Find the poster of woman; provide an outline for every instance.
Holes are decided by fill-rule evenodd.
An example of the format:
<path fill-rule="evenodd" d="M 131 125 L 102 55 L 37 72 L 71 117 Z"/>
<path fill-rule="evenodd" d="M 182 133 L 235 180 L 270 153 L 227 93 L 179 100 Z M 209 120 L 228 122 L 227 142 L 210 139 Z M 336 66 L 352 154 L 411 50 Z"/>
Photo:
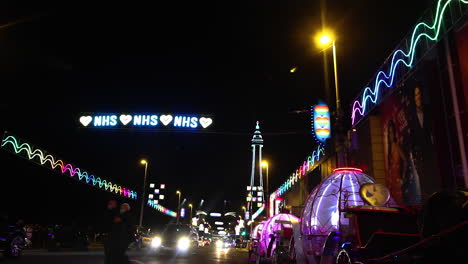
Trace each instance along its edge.
<path fill-rule="evenodd" d="M 406 94 L 404 88 L 389 95 L 382 104 L 381 109 L 382 124 L 384 137 L 384 150 L 386 174 L 386 184 L 396 202 L 402 205 L 412 205 L 420 203 L 421 199 L 420 183 L 418 169 L 415 163 L 416 160 L 414 148 L 414 132 L 412 122 L 416 122 L 413 116 L 415 113 L 412 109 L 413 104 L 410 96 Z"/>

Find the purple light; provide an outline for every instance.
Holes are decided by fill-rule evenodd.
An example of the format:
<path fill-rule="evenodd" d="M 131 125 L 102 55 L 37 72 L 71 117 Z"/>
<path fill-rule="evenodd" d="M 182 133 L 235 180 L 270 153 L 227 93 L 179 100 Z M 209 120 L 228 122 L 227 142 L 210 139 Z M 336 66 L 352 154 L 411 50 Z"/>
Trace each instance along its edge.
<path fill-rule="evenodd" d="M 253 231 L 252 232 L 251 237 L 254 239 L 259 239 L 261 238 L 261 234 L 263 227 L 265 223 L 265 221 L 262 221 L 261 223 L 254 227 Z"/>
<path fill-rule="evenodd" d="M 314 188 L 304 204 L 304 210 L 301 219 L 301 226 L 302 234 L 307 236 L 312 234 L 312 240 L 304 240 L 304 247 L 312 250 L 315 254 L 321 252 L 326 236 L 331 232 L 340 230 L 340 222 L 343 216 L 343 210 L 350 205 L 357 206 L 366 204 L 359 194 L 360 186 L 367 183 L 374 183 L 374 180 L 359 169 L 351 168 L 338 168 L 329 176 L 322 181 L 319 185 Z M 396 205 L 392 198 L 386 205 L 392 206 Z"/>
<path fill-rule="evenodd" d="M 261 236 L 259 242 L 259 252 L 262 256 L 267 253 L 267 249 L 271 239 L 270 236 L 271 234 L 275 234 L 276 231 L 284 230 L 286 228 L 292 228 L 292 223 L 298 223 L 300 220 L 296 216 L 288 214 L 281 213 L 269 218 L 264 224 L 261 232 Z M 274 251 L 275 247 L 275 243 L 274 243 L 270 253 Z M 283 223 L 278 223 L 280 221 Z"/>

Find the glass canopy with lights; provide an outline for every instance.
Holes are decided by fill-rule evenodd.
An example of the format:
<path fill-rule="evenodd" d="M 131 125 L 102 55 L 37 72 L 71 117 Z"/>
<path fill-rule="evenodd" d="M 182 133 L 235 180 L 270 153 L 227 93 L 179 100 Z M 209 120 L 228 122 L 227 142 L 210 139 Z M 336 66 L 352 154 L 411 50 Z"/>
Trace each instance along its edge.
<path fill-rule="evenodd" d="M 301 221 L 301 231 L 303 235 L 313 237 L 310 243 L 316 253 L 320 251 L 328 235 L 334 231 L 340 231 L 340 227 L 344 227 L 349 225 L 349 219 L 344 217 L 344 210 L 349 206 L 363 206 L 367 205 L 360 195 L 360 187 L 365 184 L 375 183 L 374 179 L 362 172 L 362 170 L 354 168 L 337 168 L 331 175 L 326 178 L 312 190 L 305 203 Z M 397 206 L 391 197 L 384 206 Z"/>
<path fill-rule="evenodd" d="M 260 240 L 258 249 L 261 256 L 267 256 L 267 250 L 271 240 L 271 236 L 279 232 L 283 232 L 286 229 L 292 230 L 293 226 L 291 224 L 299 222 L 299 218 L 295 216 L 290 214 L 281 213 L 271 217 L 264 223 L 263 228 L 261 232 Z M 276 244 L 277 243 L 273 243 L 270 252 L 274 252 Z"/>

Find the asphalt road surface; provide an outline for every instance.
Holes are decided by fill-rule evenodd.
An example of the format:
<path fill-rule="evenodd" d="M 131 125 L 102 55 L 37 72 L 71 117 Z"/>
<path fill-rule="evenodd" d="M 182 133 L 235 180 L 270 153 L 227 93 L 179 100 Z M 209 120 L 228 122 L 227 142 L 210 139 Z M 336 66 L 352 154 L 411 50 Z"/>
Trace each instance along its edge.
<path fill-rule="evenodd" d="M 254 263 L 249 261 L 247 251 L 244 249 L 234 249 L 236 248 L 218 250 L 214 248 L 201 248 L 194 254 L 189 255 L 185 257 L 175 257 L 172 255 L 165 255 L 161 256 L 150 254 L 146 251 L 133 251 L 127 252 L 131 264 L 164 264 L 168 263 L 181 264 L 208 264 L 212 263 L 233 264 L 239 264 Z M 104 264 L 104 256 L 103 251 L 73 252 L 71 251 L 56 252 L 38 251 L 27 251 L 18 259 L 11 260 L 11 259 L 0 257 L 0 264 L 14 263 L 15 264 L 77 264 Z"/>

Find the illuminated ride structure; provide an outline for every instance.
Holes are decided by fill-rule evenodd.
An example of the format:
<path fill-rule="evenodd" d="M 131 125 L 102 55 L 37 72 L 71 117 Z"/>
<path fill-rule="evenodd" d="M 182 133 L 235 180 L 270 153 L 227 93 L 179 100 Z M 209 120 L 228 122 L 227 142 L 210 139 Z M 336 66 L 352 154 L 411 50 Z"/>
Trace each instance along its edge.
<path fill-rule="evenodd" d="M 264 225 L 266 221 L 262 221 L 254 227 L 251 233 L 250 238 L 250 245 L 249 252 L 254 253 L 258 255 L 258 253 L 259 241 L 261 240 L 262 232 Z"/>
<path fill-rule="evenodd" d="M 291 263 L 304 264 L 327 263 L 404 263 L 402 256 L 417 258 L 428 253 L 428 248 L 434 247 L 434 239 L 441 245 L 445 243 L 457 248 L 452 241 L 460 241 L 468 231 L 468 222 L 466 218 L 466 209 L 462 209 L 468 202 L 468 194 L 451 194 L 446 196 L 436 193 L 428 199 L 428 205 L 423 206 L 430 209 L 420 211 L 418 207 L 400 207 L 394 202 L 385 186 L 377 183 L 369 176 L 354 168 L 338 168 L 313 189 L 305 202 L 300 221 L 296 222 L 292 221 L 293 236 L 286 253 L 286 249 L 276 251 L 275 263 Z M 448 221 L 434 222 L 436 210 L 447 212 L 451 225 L 447 225 Z M 425 235 L 418 224 L 418 215 L 423 215 L 422 221 L 426 228 L 435 227 Z M 452 211 L 446 209 L 432 209 L 435 205 L 440 206 L 443 200 Z M 465 218 L 461 217 L 459 212 L 464 212 Z M 262 238 L 268 232 L 262 231 Z M 442 226 L 447 228 L 441 231 Z"/>
<path fill-rule="evenodd" d="M 350 207 L 358 207 L 367 205 L 360 195 L 360 187 L 365 184 L 374 183 L 373 179 L 358 169 L 350 168 L 344 168 L 340 169 L 335 169 L 333 173 L 312 190 L 305 203 L 302 215 L 301 230 L 302 234 L 312 239 L 304 241 L 306 248 L 313 251 L 315 255 L 319 255 L 328 235 L 333 232 L 339 232 L 340 230 L 349 228 L 349 220 L 345 216 L 346 209 Z M 394 206 L 396 205 L 391 198 L 386 204 L 388 206 Z"/>
<path fill-rule="evenodd" d="M 293 224 L 299 224 L 299 218 L 293 215 L 284 213 L 280 213 L 269 218 L 264 222 L 257 238 L 258 243 L 256 243 L 256 247 L 254 248 L 254 252 L 258 261 L 262 260 L 271 261 L 278 263 L 284 263 L 288 258 L 289 248 L 290 242 L 293 236 Z"/>
<path fill-rule="evenodd" d="M 261 239 L 262 232 L 265 222 L 266 221 L 263 221 L 261 222 L 253 228 L 253 230 L 251 236 L 252 239 L 259 240 Z"/>

